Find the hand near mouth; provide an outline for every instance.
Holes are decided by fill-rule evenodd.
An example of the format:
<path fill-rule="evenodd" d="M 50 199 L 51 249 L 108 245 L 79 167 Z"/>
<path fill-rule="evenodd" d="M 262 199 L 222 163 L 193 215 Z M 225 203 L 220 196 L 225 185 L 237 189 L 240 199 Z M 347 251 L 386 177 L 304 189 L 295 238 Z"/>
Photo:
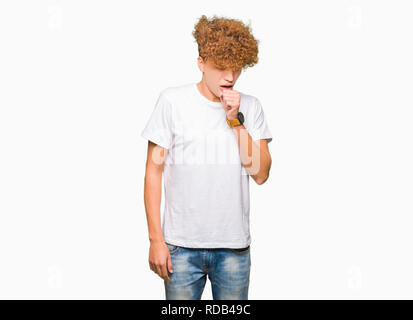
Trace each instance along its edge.
<path fill-rule="evenodd" d="M 234 90 L 223 90 L 223 91 L 220 96 L 220 99 L 226 114 L 228 120 L 232 120 L 237 119 L 238 111 L 239 113 L 240 101 L 240 94 L 238 91 Z"/>

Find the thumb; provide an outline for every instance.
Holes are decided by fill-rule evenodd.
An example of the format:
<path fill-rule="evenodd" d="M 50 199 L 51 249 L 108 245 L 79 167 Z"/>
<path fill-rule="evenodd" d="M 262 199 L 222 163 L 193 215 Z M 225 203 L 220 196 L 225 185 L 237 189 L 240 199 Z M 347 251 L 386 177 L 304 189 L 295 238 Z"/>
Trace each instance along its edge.
<path fill-rule="evenodd" d="M 167 261 L 168 269 L 170 273 L 173 273 L 172 263 L 170 254 L 169 253 Z"/>

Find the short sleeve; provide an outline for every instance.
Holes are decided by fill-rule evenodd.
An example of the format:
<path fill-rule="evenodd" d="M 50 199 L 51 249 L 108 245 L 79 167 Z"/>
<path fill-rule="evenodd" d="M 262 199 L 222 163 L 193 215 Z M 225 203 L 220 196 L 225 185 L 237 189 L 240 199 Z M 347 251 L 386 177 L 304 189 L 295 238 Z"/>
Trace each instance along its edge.
<path fill-rule="evenodd" d="M 161 92 L 158 98 L 153 111 L 144 129 L 141 133 L 142 137 L 155 143 L 164 148 L 168 149 L 172 146 L 171 113 L 171 105 L 164 92 Z"/>
<path fill-rule="evenodd" d="M 266 139 L 268 143 L 272 141 L 272 134 L 267 123 L 263 109 L 260 102 L 256 97 L 255 100 L 255 109 L 254 120 L 252 126 L 252 128 L 249 133 L 254 141 L 256 141 L 262 139 Z"/>

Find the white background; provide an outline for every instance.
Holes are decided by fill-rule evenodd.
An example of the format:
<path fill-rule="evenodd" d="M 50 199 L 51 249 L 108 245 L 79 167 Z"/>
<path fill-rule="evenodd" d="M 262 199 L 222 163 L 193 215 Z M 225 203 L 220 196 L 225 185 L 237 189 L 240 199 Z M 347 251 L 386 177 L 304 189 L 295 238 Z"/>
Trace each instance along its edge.
<path fill-rule="evenodd" d="M 149 245 L 143 197 L 143 188 L 147 141 L 140 134 L 152 111 L 158 95 L 164 88 L 201 80 L 201 74 L 196 65 L 197 47 L 191 32 L 201 14 L 235 18 L 251 24 L 254 36 L 260 40 L 259 63 L 242 74 L 235 89 L 260 98 L 274 139 L 269 145 L 273 161 L 269 180 L 259 187 L 251 178 L 251 265 L 250 299 L 316 299 L 413 298 L 412 223 L 413 160 L 412 147 L 413 24 L 410 1 L 119 1 L 0 1 L 0 298 L 105 299 L 164 299 L 163 280 L 148 268 Z M 208 280 L 202 299 L 211 299 L 211 288 Z"/>

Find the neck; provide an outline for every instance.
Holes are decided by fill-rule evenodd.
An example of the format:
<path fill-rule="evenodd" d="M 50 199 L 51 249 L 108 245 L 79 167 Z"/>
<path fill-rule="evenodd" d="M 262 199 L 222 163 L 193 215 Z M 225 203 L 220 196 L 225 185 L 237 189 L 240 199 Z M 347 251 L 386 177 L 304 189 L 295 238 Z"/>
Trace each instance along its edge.
<path fill-rule="evenodd" d="M 197 83 L 197 86 L 202 95 L 209 100 L 213 101 L 214 102 L 220 102 L 220 99 L 211 91 L 210 91 L 205 82 L 203 78 L 201 81 Z"/>

